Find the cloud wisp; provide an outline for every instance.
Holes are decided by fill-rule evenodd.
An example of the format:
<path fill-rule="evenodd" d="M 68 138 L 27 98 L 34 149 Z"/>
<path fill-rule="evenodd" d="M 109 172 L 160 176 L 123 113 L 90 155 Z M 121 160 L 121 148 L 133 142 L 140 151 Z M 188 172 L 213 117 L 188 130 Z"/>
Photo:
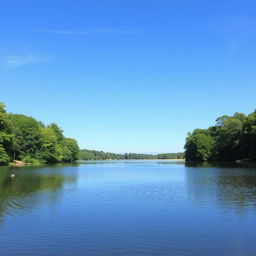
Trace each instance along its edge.
<path fill-rule="evenodd" d="M 247 19 L 237 18 L 235 19 L 226 19 L 216 22 L 215 21 L 214 27 L 217 31 L 221 32 L 226 38 L 234 38 L 238 39 L 247 38 L 254 34 L 256 29 L 256 19 Z"/>
<path fill-rule="evenodd" d="M 20 68 L 20 67 L 32 64 L 42 63 L 47 61 L 48 59 L 44 57 L 36 55 L 30 54 L 26 54 L 28 55 L 14 55 L 4 56 L 2 59 L 2 66 L 7 67 L 5 68 L 13 69 Z"/>
<path fill-rule="evenodd" d="M 110 29 L 99 29 L 95 30 L 46 30 L 42 32 L 49 34 L 66 35 L 83 35 L 87 36 L 100 35 L 117 35 L 136 34 L 140 34 L 144 33 L 142 31 L 128 30 Z"/>
<path fill-rule="evenodd" d="M 225 44 L 226 52 L 228 56 L 236 56 L 242 53 L 243 49 L 242 45 L 244 45 L 250 41 L 254 35 L 256 31 L 256 19 L 238 18 L 228 18 L 220 20 L 212 22 L 211 23 L 211 27 L 215 29 L 221 37 Z"/>

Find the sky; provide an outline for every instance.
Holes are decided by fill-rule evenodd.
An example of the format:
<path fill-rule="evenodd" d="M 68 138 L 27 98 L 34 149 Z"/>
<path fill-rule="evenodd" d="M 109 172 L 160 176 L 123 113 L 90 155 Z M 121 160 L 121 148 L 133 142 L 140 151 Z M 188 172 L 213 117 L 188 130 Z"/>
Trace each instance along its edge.
<path fill-rule="evenodd" d="M 155 153 L 183 151 L 186 134 L 196 128 L 205 128 L 214 124 L 217 117 L 225 114 L 231 115 L 235 112 L 251 113 L 256 107 L 256 2 L 244 0 L 207 1 L 203 0 L 153 0 L 36 0 L 0 0 L 0 100 L 6 104 L 8 112 L 27 114 L 47 124 L 55 121 L 64 131 L 64 135 L 77 139 L 81 148 L 95 149 L 119 153 L 129 152 L 146 153 Z"/>

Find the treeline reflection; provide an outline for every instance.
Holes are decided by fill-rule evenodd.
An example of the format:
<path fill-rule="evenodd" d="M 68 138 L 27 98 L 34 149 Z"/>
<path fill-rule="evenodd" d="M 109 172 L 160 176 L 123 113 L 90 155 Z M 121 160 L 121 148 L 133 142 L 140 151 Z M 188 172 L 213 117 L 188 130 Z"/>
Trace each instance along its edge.
<path fill-rule="evenodd" d="M 61 167 L 56 167 L 40 169 L 31 167 L 22 168 L 16 169 L 15 168 L 3 167 L 0 172 L 0 221 L 5 214 L 12 215 L 21 214 L 30 210 L 38 206 L 42 202 L 47 200 L 52 203 L 56 203 L 61 194 L 59 193 L 65 184 L 71 183 L 75 183 L 77 181 L 77 177 L 76 173 L 72 172 L 72 174 L 68 173 L 65 173 L 65 168 Z M 14 173 L 13 177 L 10 176 Z"/>
<path fill-rule="evenodd" d="M 251 168 L 232 165 L 227 163 L 221 164 L 186 164 L 186 182 L 188 190 L 188 194 L 190 198 L 203 206 L 211 206 L 214 202 L 222 212 L 234 212 L 240 215 L 246 214 L 250 212 L 256 213 L 256 169 L 252 165 Z"/>

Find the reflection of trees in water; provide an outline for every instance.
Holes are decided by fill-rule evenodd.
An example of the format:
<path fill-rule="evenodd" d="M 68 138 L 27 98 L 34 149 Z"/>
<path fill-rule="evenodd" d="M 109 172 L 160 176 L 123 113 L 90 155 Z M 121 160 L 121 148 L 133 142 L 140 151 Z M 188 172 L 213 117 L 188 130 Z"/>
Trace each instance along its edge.
<path fill-rule="evenodd" d="M 71 183 L 75 182 L 77 178 L 76 174 L 68 175 L 62 172 L 61 168 L 50 168 L 49 171 L 44 171 L 44 169 L 41 171 L 35 168 L 21 168 L 15 171 L 16 177 L 11 179 L 10 173 L 11 175 L 10 168 L 6 167 L 0 169 L 0 219 L 5 213 L 11 215 L 21 214 L 34 208 L 41 202 L 47 200 L 54 204 L 55 204 L 59 196 L 58 191 L 62 188 L 65 183 Z"/>
<path fill-rule="evenodd" d="M 171 165 L 169 164 L 174 165 L 184 165 L 184 161 L 182 160 L 175 160 L 167 161 L 169 160 L 165 160 L 163 161 L 158 161 L 157 164 L 164 164 Z"/>
<path fill-rule="evenodd" d="M 215 203 L 218 205 L 219 209 L 229 212 L 230 211 L 236 211 L 240 215 L 246 214 L 251 209 L 256 212 L 256 168 L 244 168 L 236 166 L 228 167 L 228 164 L 222 165 L 214 165 L 204 164 L 195 166 L 191 165 L 187 165 L 186 172 L 186 176 L 189 196 L 198 203 L 204 206 L 210 206 Z"/>

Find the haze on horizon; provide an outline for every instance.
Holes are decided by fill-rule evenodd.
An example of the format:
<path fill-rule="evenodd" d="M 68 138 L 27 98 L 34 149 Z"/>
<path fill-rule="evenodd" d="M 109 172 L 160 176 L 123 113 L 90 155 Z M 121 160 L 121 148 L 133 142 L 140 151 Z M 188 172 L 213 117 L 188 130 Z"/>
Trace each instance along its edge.
<path fill-rule="evenodd" d="M 130 152 L 143 153 L 182 152 L 186 134 L 198 127 L 202 128 L 212 126 L 217 117 L 226 114 L 230 115 L 236 112 L 251 113 L 255 108 L 255 99 L 256 93 L 255 78 L 256 36 L 255 1 L 192 1 L 169 1 L 165 0 L 153 1 L 144 0 L 118 1 L 92 1 L 72 0 L 60 1 L 5 0 L 0 2 L 0 30 L 1 34 L 0 55 L 0 100 L 6 104 L 8 112 L 30 115 L 46 123 L 55 122 L 61 126 L 67 136 L 77 139 L 81 148 L 95 149 L 118 153 Z"/>

